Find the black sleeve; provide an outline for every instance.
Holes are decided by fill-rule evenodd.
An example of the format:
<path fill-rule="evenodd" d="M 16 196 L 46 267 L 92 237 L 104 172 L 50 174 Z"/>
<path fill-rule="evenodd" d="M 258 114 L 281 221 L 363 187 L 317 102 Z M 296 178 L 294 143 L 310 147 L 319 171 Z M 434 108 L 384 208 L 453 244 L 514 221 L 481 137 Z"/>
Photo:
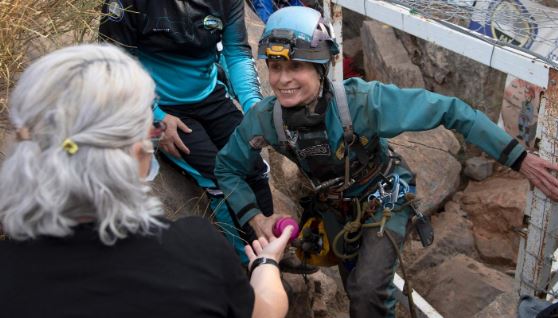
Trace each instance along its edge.
<path fill-rule="evenodd" d="M 99 29 L 99 41 L 113 43 L 129 50 L 134 50 L 137 46 L 137 23 L 139 14 L 140 14 L 134 6 L 132 0 L 105 0 L 102 7 L 102 12 Z"/>
<path fill-rule="evenodd" d="M 224 237 L 221 233 L 219 233 L 220 239 L 226 246 L 223 247 L 223 258 L 222 267 L 225 274 L 228 278 L 227 292 L 229 296 L 229 310 L 228 317 L 251 317 L 254 309 L 255 301 L 255 296 L 254 291 L 250 283 L 246 269 L 242 265 L 240 259 L 229 242 Z"/>
<path fill-rule="evenodd" d="M 523 151 L 521 154 L 512 165 L 511 168 L 516 171 L 519 171 L 524 160 L 527 155 L 527 151 Z"/>
<path fill-rule="evenodd" d="M 214 273 L 215 277 L 219 277 L 225 290 L 214 292 L 215 295 L 219 294 L 221 296 L 218 302 L 221 306 L 227 306 L 227 317 L 251 317 L 254 307 L 255 299 L 255 295 L 246 271 L 243 267 L 239 257 L 235 252 L 232 246 L 225 238 L 223 234 L 216 230 L 214 226 L 206 219 L 198 217 L 188 217 L 175 222 L 175 234 L 179 234 L 181 237 L 175 237 L 175 241 L 183 241 L 184 245 L 181 250 L 184 252 L 189 251 L 193 245 L 199 246 L 198 253 L 185 253 L 196 256 L 196 262 L 203 262 L 204 267 Z M 180 231 L 176 231 L 178 226 Z"/>

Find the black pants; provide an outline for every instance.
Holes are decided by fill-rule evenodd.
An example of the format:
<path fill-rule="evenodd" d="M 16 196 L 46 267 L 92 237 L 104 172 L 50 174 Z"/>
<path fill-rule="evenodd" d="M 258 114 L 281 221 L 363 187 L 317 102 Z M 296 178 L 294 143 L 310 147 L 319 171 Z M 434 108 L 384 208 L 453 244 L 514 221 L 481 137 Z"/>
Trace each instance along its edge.
<path fill-rule="evenodd" d="M 178 130 L 179 137 L 190 150 L 190 154 L 181 153 L 183 159 L 203 176 L 217 183 L 214 175 L 215 161 L 217 153 L 227 143 L 230 136 L 243 119 L 243 115 L 228 96 L 225 89 L 222 85 L 216 85 L 215 89 L 207 98 L 200 102 L 192 104 L 166 106 L 160 105 L 161 109 L 167 113 L 177 117 L 185 123 L 193 132 L 188 133 Z M 265 163 L 260 159 L 253 174 L 246 180 L 256 195 L 258 206 L 263 213 L 268 216 L 273 213 L 273 206 L 271 194 L 267 178 L 263 176 L 267 169 Z M 254 238 L 249 227 L 240 232 L 244 239 L 249 242 Z M 236 217 L 233 212 L 229 210 L 237 228 L 239 227 Z"/>

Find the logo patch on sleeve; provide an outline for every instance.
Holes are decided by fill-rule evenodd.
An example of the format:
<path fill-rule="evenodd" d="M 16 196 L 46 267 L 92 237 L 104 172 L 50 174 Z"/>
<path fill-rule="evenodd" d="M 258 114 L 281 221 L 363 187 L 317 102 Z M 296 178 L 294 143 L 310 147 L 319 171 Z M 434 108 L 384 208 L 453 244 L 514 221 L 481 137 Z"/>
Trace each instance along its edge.
<path fill-rule="evenodd" d="M 210 15 L 209 15 L 205 17 L 203 22 L 204 26 L 204 28 L 211 31 L 214 30 L 219 30 L 219 31 L 223 30 L 223 24 L 221 19 L 217 17 Z"/>
<path fill-rule="evenodd" d="M 123 19 L 125 12 L 124 8 L 119 0 L 111 0 L 108 4 L 108 10 L 107 14 L 109 19 L 110 20 L 114 22 L 119 22 Z"/>

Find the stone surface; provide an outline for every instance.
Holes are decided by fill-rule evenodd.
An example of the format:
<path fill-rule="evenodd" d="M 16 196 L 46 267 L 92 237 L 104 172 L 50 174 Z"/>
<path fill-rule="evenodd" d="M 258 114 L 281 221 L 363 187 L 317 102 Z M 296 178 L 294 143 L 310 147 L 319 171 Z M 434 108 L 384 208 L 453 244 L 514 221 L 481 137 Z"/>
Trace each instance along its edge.
<path fill-rule="evenodd" d="M 274 212 L 277 213 L 287 214 L 292 216 L 298 220 L 302 212 L 302 210 L 298 203 L 292 200 L 292 198 L 282 192 L 274 187 L 273 184 L 270 184 L 273 200 Z"/>
<path fill-rule="evenodd" d="M 466 212 L 462 210 L 457 202 L 453 201 L 449 201 L 444 208 L 444 212 L 434 214 L 431 218 L 431 222 L 434 229 L 434 241 L 431 246 L 424 248 L 418 239 L 408 240 L 404 250 L 404 261 L 411 275 L 419 275 L 426 270 L 437 266 L 444 262 L 447 258 L 460 254 L 468 255 L 471 257 L 478 257 L 475 247 L 475 243 L 472 230 L 472 222 L 468 220 Z M 414 287 L 424 292 L 425 288 L 421 286 Z M 410 237 L 416 237 L 414 234 Z"/>
<path fill-rule="evenodd" d="M 473 179 L 477 181 L 481 181 L 487 178 L 492 175 L 493 171 L 494 160 L 488 159 L 484 157 L 473 157 L 465 160 L 465 165 L 464 174 L 468 177 Z"/>
<path fill-rule="evenodd" d="M 420 68 L 425 86 L 429 90 L 446 95 L 455 96 L 462 99 L 485 113 L 495 122 L 498 118 L 502 103 L 506 74 L 491 68 L 468 58 L 438 46 L 436 44 L 419 39 L 409 34 L 396 30 L 395 32 L 411 58 L 414 64 Z"/>
<path fill-rule="evenodd" d="M 422 132 L 410 132 L 402 134 L 390 140 L 390 144 L 396 152 L 402 156 L 416 176 L 418 197 L 422 200 L 418 203 L 420 208 L 424 213 L 430 214 L 438 210 L 446 199 L 456 191 L 460 182 L 460 175 L 461 165 L 455 157 L 460 148 L 459 143 L 451 131 L 447 130 L 442 127 L 433 130 Z"/>
<path fill-rule="evenodd" d="M 370 20 L 364 22 L 361 30 L 361 34 L 364 57 L 364 66 L 367 80 L 377 80 L 387 83 L 393 83 L 401 87 L 425 87 L 420 69 L 412 62 L 400 40 L 396 36 L 392 28 L 379 22 Z"/>
<path fill-rule="evenodd" d="M 470 59 L 426 41 L 417 38 L 411 35 L 394 29 L 381 23 L 369 20 L 364 22 L 362 27 L 363 57 L 366 73 L 366 78 L 370 80 L 375 79 L 403 87 L 423 87 L 435 92 L 460 98 L 487 114 L 493 121 L 497 120 L 501 108 L 506 74 L 476 62 Z"/>
<path fill-rule="evenodd" d="M 523 214 L 526 203 L 526 196 L 529 190 L 529 182 L 517 173 L 508 170 L 479 182 L 471 181 L 466 188 L 460 201 L 463 210 L 467 212 L 473 224 L 476 245 L 482 259 L 495 264 L 514 265 L 516 261 L 519 241 L 519 237 L 512 229 L 522 226 Z"/>
<path fill-rule="evenodd" d="M 348 300 L 341 288 L 340 290 L 335 277 L 329 276 L 333 273 L 328 268 L 323 271 L 319 271 L 311 275 L 307 275 L 307 281 L 305 281 L 302 275 L 284 273 L 282 277 L 289 297 L 289 310 L 286 318 L 310 317 L 321 318 L 340 318 L 348 317 Z"/>
<path fill-rule="evenodd" d="M 517 314 L 517 305 L 519 301 L 519 297 L 516 292 L 506 292 L 508 293 L 503 293 L 496 297 L 489 305 L 473 316 L 473 318 L 482 318 L 505 317 L 515 317 Z"/>
<path fill-rule="evenodd" d="M 512 292 L 513 286 L 513 279 L 502 273 L 486 266 L 465 255 L 457 255 L 447 260 L 435 269 L 430 271 L 421 277 L 423 285 L 427 286 L 425 291 L 421 293 L 442 316 L 460 318 L 471 317 L 478 313 L 491 303 L 499 296 L 504 293 Z M 509 305 L 516 306 L 516 303 Z"/>
<path fill-rule="evenodd" d="M 288 196 L 294 201 L 298 203 L 298 200 L 303 197 L 310 194 L 312 187 L 309 182 L 300 171 L 296 164 L 286 157 L 281 155 L 269 147 L 267 150 L 268 156 L 268 161 L 271 167 L 271 175 L 270 182 L 275 188 Z"/>
<path fill-rule="evenodd" d="M 185 216 L 196 215 L 207 217 L 211 217 L 211 213 L 206 196 L 203 191 L 196 184 L 193 179 L 159 157 L 159 161 L 161 168 L 159 174 L 153 182 L 152 187 L 154 194 L 158 196 L 164 205 L 165 215 L 172 220 Z"/>

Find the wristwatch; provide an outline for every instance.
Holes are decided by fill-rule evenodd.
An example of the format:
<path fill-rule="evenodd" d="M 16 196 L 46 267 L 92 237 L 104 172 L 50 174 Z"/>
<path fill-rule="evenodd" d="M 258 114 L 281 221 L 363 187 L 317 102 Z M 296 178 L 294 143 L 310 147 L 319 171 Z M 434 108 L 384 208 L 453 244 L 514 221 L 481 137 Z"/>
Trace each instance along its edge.
<path fill-rule="evenodd" d="M 257 266 L 264 264 L 270 264 L 275 266 L 279 268 L 279 264 L 274 259 L 265 257 L 259 257 L 254 260 L 250 268 L 250 273 L 252 273 Z"/>

